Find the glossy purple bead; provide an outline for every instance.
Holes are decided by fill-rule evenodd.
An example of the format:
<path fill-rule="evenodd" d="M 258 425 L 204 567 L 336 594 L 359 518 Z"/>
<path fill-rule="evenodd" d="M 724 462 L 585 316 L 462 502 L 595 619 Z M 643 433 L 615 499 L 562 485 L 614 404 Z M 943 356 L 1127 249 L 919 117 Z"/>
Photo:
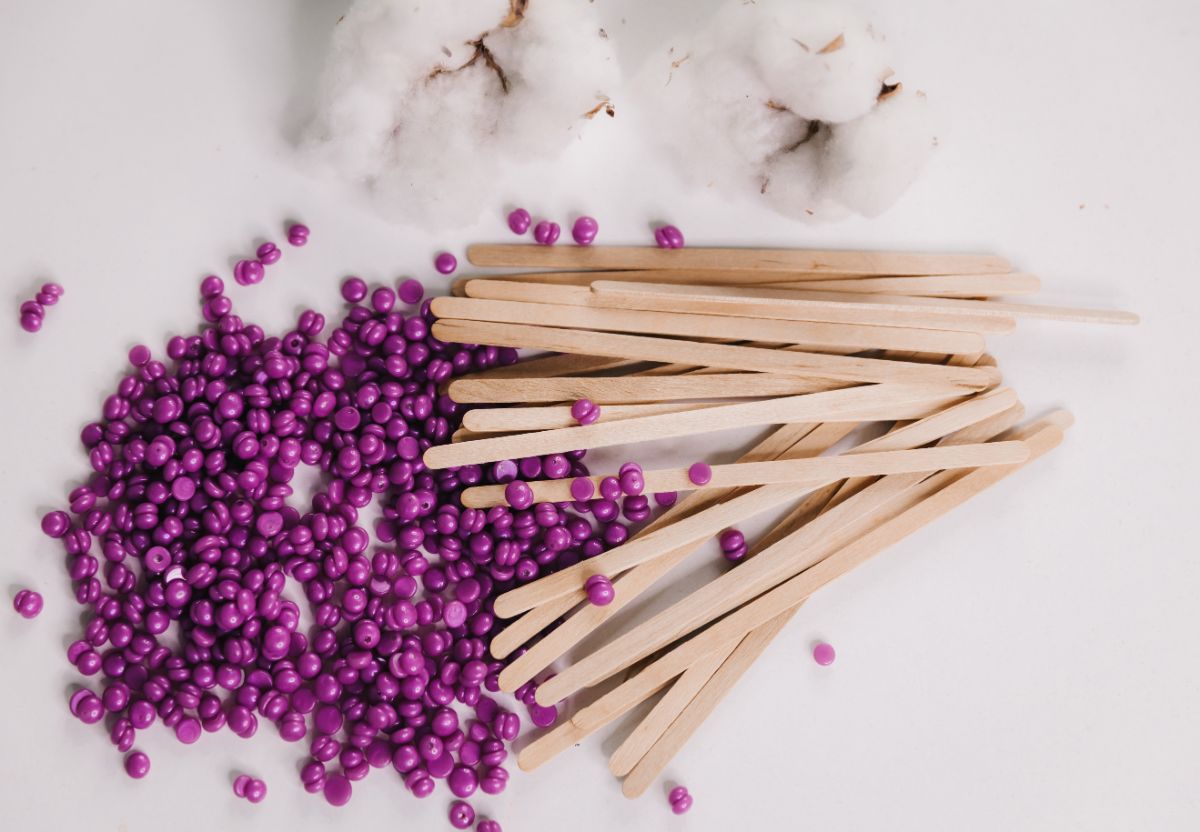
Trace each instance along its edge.
<path fill-rule="evenodd" d="M 44 602 L 41 594 L 33 590 L 23 589 L 14 594 L 13 609 L 25 619 L 35 619 L 42 611 Z"/>
<path fill-rule="evenodd" d="M 689 481 L 695 485 L 700 486 L 708 484 L 712 478 L 712 469 L 707 463 L 701 462 L 696 462 L 691 465 L 688 470 Z"/>
<path fill-rule="evenodd" d="M 561 227 L 556 223 L 544 220 L 537 223 L 534 229 L 534 238 L 538 245 L 548 246 L 555 244 L 559 238 L 561 233 Z"/>
<path fill-rule="evenodd" d="M 606 575 L 592 575 L 585 582 L 584 588 L 590 603 L 597 606 L 605 606 L 612 603 L 615 597 L 615 592 L 612 582 Z"/>
<path fill-rule="evenodd" d="M 464 801 L 458 800 L 452 803 L 448 813 L 449 821 L 454 828 L 462 830 L 468 829 L 475 821 L 475 811 L 470 805 Z"/>
<path fill-rule="evenodd" d="M 441 274 L 451 274 L 456 270 L 458 263 L 457 258 L 452 254 L 448 252 L 441 252 L 435 257 L 434 262 L 435 269 Z"/>
<path fill-rule="evenodd" d="M 572 235 L 574 240 L 578 245 L 585 246 L 591 245 L 594 241 L 597 235 L 599 227 L 598 223 L 593 217 L 587 216 L 581 216 L 575 220 L 572 229 Z"/>
<path fill-rule="evenodd" d="M 144 753 L 140 751 L 133 751 L 126 756 L 124 762 L 124 768 L 128 776 L 134 779 L 142 779 L 150 772 L 150 758 Z"/>
<path fill-rule="evenodd" d="M 655 229 L 654 234 L 655 241 L 658 247 L 666 249 L 679 249 L 685 246 L 685 242 L 684 237 L 679 228 L 673 225 L 666 225 Z"/>
<path fill-rule="evenodd" d="M 302 246 L 306 244 L 311 230 L 305 225 L 297 223 L 289 226 L 287 230 L 287 238 L 289 243 L 293 246 Z"/>
<path fill-rule="evenodd" d="M 424 292 L 424 288 L 420 281 L 413 279 L 405 279 L 398 287 L 397 293 L 400 300 L 404 303 L 410 305 L 415 305 L 421 302 Z"/>
<path fill-rule="evenodd" d="M 510 212 L 507 218 L 507 222 L 510 229 L 514 234 L 523 235 L 529 230 L 532 220 L 530 213 L 526 210 L 522 208 L 518 208 Z"/>
<path fill-rule="evenodd" d="M 256 251 L 256 257 L 263 265 L 271 265 L 277 262 L 281 259 L 282 253 L 276 244 L 268 241 L 261 244 Z"/>

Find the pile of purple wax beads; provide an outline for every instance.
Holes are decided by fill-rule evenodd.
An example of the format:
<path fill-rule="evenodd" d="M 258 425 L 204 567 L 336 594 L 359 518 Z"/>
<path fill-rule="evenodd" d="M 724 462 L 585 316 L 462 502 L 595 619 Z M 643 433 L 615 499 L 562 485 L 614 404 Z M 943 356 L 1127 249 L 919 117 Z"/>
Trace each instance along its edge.
<path fill-rule="evenodd" d="M 55 305 L 64 293 L 63 287 L 57 283 L 47 282 L 41 288 L 33 300 L 29 300 L 22 303 L 19 309 L 20 317 L 20 324 L 23 330 L 32 333 L 41 330 L 45 315 L 45 307 Z"/>
<path fill-rule="evenodd" d="M 325 317 L 306 309 L 293 329 L 277 337 L 237 317 L 220 279 L 210 275 L 201 284 L 205 324 L 196 335 L 171 337 L 161 361 L 142 345 L 130 350 L 130 369 L 81 435 L 93 472 L 86 483 L 69 493 L 69 511 L 52 511 L 41 520 L 44 532 L 64 544 L 76 600 L 85 610 L 82 634 L 67 650 L 68 659 L 95 684 L 71 695 L 70 711 L 89 725 L 107 719 L 111 739 L 122 753 L 132 750 L 138 733 L 159 721 L 187 745 L 225 727 L 246 739 L 269 722 L 286 742 L 304 742 L 308 755 L 299 777 L 304 789 L 340 806 L 351 798 L 352 783 L 390 765 L 416 797 L 428 796 L 442 779 L 458 799 L 504 791 L 508 778 L 505 762 L 522 720 L 493 697 L 502 665 L 486 649 L 497 627 L 491 604 L 501 592 L 625 542 L 631 523 L 648 517 L 641 468 L 627 464 L 613 481 L 619 492 L 602 499 L 533 505 L 524 479 L 587 477 L 582 451 L 432 471 L 421 462 L 426 448 L 449 440 L 466 409 L 438 391 L 451 377 L 516 362 L 516 350 L 441 342 L 429 334 L 433 317 L 416 280 L 370 291 L 364 281 L 349 277 L 341 288 L 350 308 L 324 341 Z M 461 489 L 487 483 L 511 486 L 520 507 L 462 508 Z M 305 509 L 290 485 L 300 465 L 319 467 L 322 484 Z M 558 710 L 538 707 L 526 690 L 524 700 L 536 725 L 553 724 Z M 149 772 L 149 757 L 133 750 L 125 768 L 135 778 Z M 372 537 L 359 518 L 376 498 L 383 506 Z M 300 627 L 301 602 L 312 611 L 312 628 Z M 170 628 L 177 649 L 160 640 Z"/>

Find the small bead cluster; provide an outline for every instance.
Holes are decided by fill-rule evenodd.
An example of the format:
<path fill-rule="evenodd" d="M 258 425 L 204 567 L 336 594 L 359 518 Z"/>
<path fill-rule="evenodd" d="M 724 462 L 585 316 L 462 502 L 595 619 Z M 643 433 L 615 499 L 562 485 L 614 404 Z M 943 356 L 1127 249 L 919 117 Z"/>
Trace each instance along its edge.
<path fill-rule="evenodd" d="M 33 590 L 21 589 L 14 595 L 13 606 L 14 610 L 25 619 L 32 619 L 37 617 L 43 609 L 44 600 L 41 594 Z"/>
<path fill-rule="evenodd" d="M 245 774 L 240 774 L 234 780 L 232 786 L 233 793 L 239 798 L 243 798 L 254 804 L 259 803 L 266 797 L 267 787 L 264 781 Z"/>
<path fill-rule="evenodd" d="M 579 246 L 589 246 L 594 242 L 599 230 L 599 224 L 595 218 L 588 216 L 579 216 L 572 225 L 572 237 Z M 533 235 L 536 243 L 547 246 L 554 245 L 561 236 L 561 228 L 558 223 L 543 219 L 533 226 Z M 510 229 L 514 234 L 525 235 L 533 224 L 531 214 L 523 208 L 517 208 L 508 215 L 507 222 Z"/>
<path fill-rule="evenodd" d="M 45 307 L 55 305 L 64 293 L 64 289 L 59 283 L 47 282 L 41 288 L 33 300 L 29 300 L 22 303 L 19 309 L 21 328 L 27 332 L 34 333 L 41 329 L 45 315 Z"/>
<path fill-rule="evenodd" d="M 668 795 L 668 801 L 672 811 L 675 815 L 680 815 L 685 813 L 691 809 L 694 801 L 686 787 L 682 786 L 677 786 L 670 791 Z"/>

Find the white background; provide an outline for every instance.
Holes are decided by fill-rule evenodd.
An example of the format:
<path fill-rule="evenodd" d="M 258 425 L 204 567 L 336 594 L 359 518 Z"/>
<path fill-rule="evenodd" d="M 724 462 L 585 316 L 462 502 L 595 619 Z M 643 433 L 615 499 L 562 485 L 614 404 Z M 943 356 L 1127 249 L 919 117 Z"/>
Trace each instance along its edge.
<path fill-rule="evenodd" d="M 509 831 L 562 829 L 1087 830 L 1197 829 L 1200 679 L 1197 523 L 1197 180 L 1197 8 L 1193 2 L 1049 0 L 869 2 L 905 83 L 925 89 L 949 122 L 935 161 L 908 194 L 883 218 L 810 228 L 682 186 L 622 112 L 557 161 L 511 171 L 476 227 L 432 235 L 383 223 L 352 190 L 307 179 L 291 155 L 329 31 L 345 2 L 4 2 L 0 3 L 0 366 L 5 604 L 20 585 L 42 589 L 47 610 L 33 623 L 0 611 L 0 795 L 5 829 L 215 829 L 445 829 L 446 790 L 422 803 L 410 798 L 392 772 L 374 773 L 341 811 L 301 792 L 296 775 L 301 748 L 283 744 L 268 727 L 248 743 L 223 732 L 185 749 L 159 727 L 138 737 L 154 764 L 146 781 L 128 780 L 101 726 L 83 727 L 65 709 L 72 673 L 61 652 L 78 621 L 58 545 L 39 535 L 37 519 L 88 471 L 76 437 L 120 376 L 127 347 L 195 328 L 198 278 L 229 266 L 296 216 L 314 229 L 307 249 L 286 249 L 261 286 L 230 289 L 244 315 L 278 331 L 303 304 L 336 311 L 338 278 L 352 271 L 374 281 L 428 274 L 434 251 L 508 237 L 501 216 L 514 202 L 559 219 L 584 210 L 600 218 L 603 242 L 644 242 L 651 220 L 673 219 L 694 243 L 994 251 L 1044 278 L 1045 300 L 1135 309 L 1145 320 L 1136 330 L 1028 322 L 992 348 L 1032 414 L 1065 405 L 1079 420 L 1060 450 L 814 597 L 666 772 L 696 795 L 691 815 L 672 817 L 658 788 L 637 802 L 624 801 L 604 762 L 613 739 L 593 740 L 530 776 L 515 772 L 508 793 L 474 801 Z M 713 4 L 595 1 L 621 56 L 631 71 Z M 16 307 L 50 277 L 68 290 L 36 337 L 18 330 Z M 242 769 L 266 778 L 271 794 L 257 807 L 231 797 L 229 775 Z M 808 656 L 817 637 L 838 647 L 838 663 L 822 670 Z M 747 437 L 715 436 L 725 459 Z"/>

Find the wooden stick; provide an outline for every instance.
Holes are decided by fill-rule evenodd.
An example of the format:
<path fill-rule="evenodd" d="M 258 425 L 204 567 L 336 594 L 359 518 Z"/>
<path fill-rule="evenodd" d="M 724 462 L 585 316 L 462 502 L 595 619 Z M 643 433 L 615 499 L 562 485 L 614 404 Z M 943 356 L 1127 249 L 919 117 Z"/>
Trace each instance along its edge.
<path fill-rule="evenodd" d="M 545 701 L 553 702 L 609 676 L 626 666 L 789 578 L 823 558 L 855 531 L 855 524 L 867 521 L 872 513 L 885 510 L 910 489 L 925 478 L 922 474 L 900 474 L 884 477 L 834 509 L 813 520 L 733 570 L 718 577 L 660 613 L 567 667 L 547 683 L 552 688 L 544 695 L 561 694 Z M 891 442 L 902 442 L 932 432 L 931 425 L 944 424 L 965 413 L 994 412 L 1001 404 L 1006 410 L 1015 399 L 999 395 L 971 409 L 951 413 L 943 420 L 928 419 L 887 435 Z M 624 544 L 596 558 L 507 593 L 520 592 L 522 597 L 532 596 L 539 584 L 548 583 L 572 569 L 584 574 L 580 582 L 604 568 L 599 560 L 620 561 L 623 550 L 635 544 Z M 496 600 L 498 616 L 500 604 L 505 595 Z"/>
<path fill-rule="evenodd" d="M 1043 423 L 1025 440 L 1030 447 L 1031 459 L 1017 465 L 984 469 L 963 475 L 955 471 L 956 480 L 942 473 L 928 479 L 921 488 L 921 498 L 911 507 L 840 549 L 822 561 L 759 597 L 667 653 L 639 673 L 573 716 L 571 721 L 586 731 L 594 730 L 641 701 L 703 657 L 723 645 L 744 635 L 797 605 L 819 589 L 899 540 L 918 530 L 1055 447 L 1062 441 L 1063 431 L 1058 425 Z M 537 690 L 539 694 L 560 677 L 555 677 Z"/>
<path fill-rule="evenodd" d="M 718 287 L 597 281 L 592 284 L 592 291 L 599 296 L 598 305 L 614 305 L 620 308 L 646 308 L 642 301 L 647 298 L 683 301 L 687 305 L 673 307 L 679 311 L 689 311 L 692 305 L 708 306 L 714 314 L 723 312 L 722 305 L 782 305 L 811 311 L 816 308 L 878 315 L 877 323 L 884 326 L 889 319 L 901 323 L 906 315 L 944 315 L 957 320 L 961 315 L 1006 319 L 1019 316 L 1054 320 L 1120 324 L 1136 324 L 1139 317 L 1129 312 L 1021 304 L 993 301 L 872 294 L 755 287 Z"/>
<path fill-rule="evenodd" d="M 764 486 L 641 538 L 506 592 L 496 599 L 496 616 L 509 618 L 581 587 L 590 576 L 616 574 L 695 541 L 710 537 L 725 528 L 799 497 L 806 491 L 856 475 L 889 474 L 888 481 L 896 474 L 922 473 L 953 468 L 1008 465 L 1024 460 L 1029 451 L 1019 442 L 994 442 L 950 447 L 832 456 L 814 460 L 793 460 L 770 462 L 744 462 L 745 466 L 774 466 L 818 472 L 805 479 L 788 480 L 786 484 Z M 744 576 L 758 572 L 743 563 L 736 580 L 725 581 L 751 586 Z M 791 563 L 785 552 L 779 552 L 772 562 Z M 858 462 L 866 462 L 860 469 L 864 474 L 844 473 L 858 467 Z M 726 573 L 708 585 L 712 587 L 733 573 Z M 693 610 L 698 616 L 704 608 L 697 600 Z M 730 604 L 731 594 L 719 603 Z M 754 565 L 762 563 L 764 558 L 755 558 Z M 701 588 L 688 600 L 705 591 Z"/>
<path fill-rule="evenodd" d="M 622 784 L 622 792 L 626 798 L 635 798 L 644 793 L 694 732 L 793 617 L 802 604 L 797 604 L 744 636 L 728 657 L 710 677 L 679 715 L 638 760 Z M 691 667 L 706 666 L 711 658 L 706 657 Z M 675 684 L 679 685 L 690 671 L 690 667 Z M 667 696 L 675 692 L 673 687 Z"/>
<path fill-rule="evenodd" d="M 636 727 L 611 756 L 609 762 L 610 771 L 616 776 L 623 777 L 632 770 L 679 714 L 683 712 L 740 644 L 728 644 L 700 659 L 679 677 L 649 713 Z"/>
<path fill-rule="evenodd" d="M 852 279 L 781 282 L 768 284 L 771 288 L 850 293 L 874 293 L 930 297 L 971 298 L 1034 293 L 1040 290 L 1041 282 L 1035 275 L 1020 273 L 1005 274 L 920 276 L 912 277 L 875 277 Z M 659 281 L 648 277 L 645 282 L 684 282 L 680 281 Z M 599 279 L 612 280 L 608 275 Z"/>
<path fill-rule="evenodd" d="M 714 269 L 692 270 L 662 269 L 626 270 L 551 271 L 501 274 L 470 274 L 459 277 L 451 283 L 455 296 L 465 296 L 465 284 L 472 280 L 497 279 L 516 282 L 555 285 L 588 286 L 592 281 L 600 279 L 637 282 L 683 283 L 699 285 L 766 285 L 780 283 L 825 282 L 860 279 L 862 275 L 847 275 L 828 273 L 769 271 L 758 269 Z"/>
<path fill-rule="evenodd" d="M 684 413 L 655 415 L 533 433 L 483 439 L 431 447 L 424 453 L 424 462 L 430 469 L 436 469 L 532 456 L 699 434 L 737 427 L 819 421 L 861 421 L 865 420 L 919 418 L 961 397 L 960 392 L 937 385 L 873 385 L 755 402 L 725 405 Z"/>
<path fill-rule="evenodd" d="M 569 355 L 559 355 L 555 354 L 536 357 L 524 360 L 516 364 L 500 366 L 462 376 L 457 380 L 478 380 L 517 379 L 531 377 L 554 377 L 562 375 L 578 375 L 582 373 L 603 371 L 636 364 L 637 362 L 603 356 Z"/>
<path fill-rule="evenodd" d="M 823 378 L 851 382 L 936 383 L 981 389 L 991 386 L 999 377 L 995 368 L 964 368 L 723 344 L 713 344 L 654 337 L 514 324 L 439 319 L 433 326 L 433 334 L 441 340 L 464 343 L 483 343 L 504 346 L 519 344 L 559 352 L 708 366 L 756 372 L 770 372 L 808 378 Z"/>
<path fill-rule="evenodd" d="M 874 275 L 899 275 L 1005 273 L 1011 270 L 1007 259 L 992 255 L 895 253 L 864 251 L 830 251 L 791 249 L 686 248 L 675 250 L 644 247 L 498 245 L 476 244 L 468 247 L 468 260 L 476 266 L 581 269 L 728 269 Z"/>
<path fill-rule="evenodd" d="M 700 488 L 728 488 L 782 484 L 818 486 L 852 477 L 869 477 L 961 467 L 977 467 L 976 459 L 1000 454 L 1003 447 L 1015 458 L 1026 453 L 1020 443 L 994 443 L 987 445 L 970 445 L 912 450 L 887 450 L 808 459 L 726 464 L 711 466 L 711 481 L 701 486 L 691 483 L 687 467 L 644 471 L 645 493 L 690 490 Z M 470 508 L 486 508 L 506 504 L 503 484 L 467 488 L 462 495 L 463 506 Z M 529 481 L 536 503 L 571 501 L 571 479 Z M 597 475 L 588 478 L 597 490 L 604 477 Z M 1006 457 L 990 464 L 1009 464 L 1019 459 Z"/>
<path fill-rule="evenodd" d="M 771 303 L 747 293 L 770 291 L 762 287 L 672 285 L 668 284 L 645 284 L 660 288 L 675 289 L 686 295 L 712 291 L 716 297 L 681 298 L 643 290 L 643 284 L 597 281 L 591 288 L 543 284 L 528 284 L 499 280 L 477 280 L 466 283 L 465 290 L 470 298 L 602 308 L 735 316 L 759 319 L 838 323 L 850 325 L 885 326 L 984 333 L 988 332 L 1005 333 L 1015 329 L 1015 319 L 975 314 L 950 314 L 943 312 L 896 311 L 838 303 Z M 599 286 L 605 287 L 604 293 L 596 290 Z M 722 297 L 732 292 L 735 297 Z M 853 296 L 860 300 L 865 296 Z"/>
<path fill-rule="evenodd" d="M 840 382 L 761 373 L 712 373 L 661 377 L 647 375 L 607 377 L 566 376 L 554 378 L 488 379 L 459 379 L 450 383 L 448 393 L 455 402 L 464 403 L 564 402 L 586 398 L 601 405 L 661 402 L 702 399 L 797 395 L 828 390 L 843 386 Z"/>
<path fill-rule="evenodd" d="M 533 431 L 566 428 L 578 425 L 578 421 L 572 416 L 570 405 L 557 406 L 545 406 L 473 409 L 467 412 L 463 421 L 464 427 L 477 433 L 495 433 Z M 679 413 L 698 410 L 725 404 L 722 402 L 676 402 L 608 406 L 602 409 L 597 423 L 614 422 L 651 415 Z"/>
<path fill-rule="evenodd" d="M 502 670 L 499 680 L 501 689 L 511 693 L 568 650 L 588 633 L 626 606 L 702 544 L 696 542 L 634 569 L 615 580 L 616 596 L 612 604 L 602 607 L 586 604 L 560 626 L 548 634 Z M 834 445 L 856 426 L 851 423 L 835 423 L 816 427 L 812 425 L 783 425 L 741 457 L 740 461 L 752 462 L 783 458 L 799 458 L 818 455 Z M 581 589 L 534 608 L 507 627 L 493 639 L 489 649 L 495 657 L 502 658 L 587 597 Z M 634 536 L 635 540 L 738 495 L 737 491 L 726 492 L 708 490 L 688 494 Z"/>
<path fill-rule="evenodd" d="M 470 298 L 438 297 L 432 301 L 433 313 L 442 320 L 455 319 L 540 326 L 551 322 L 555 327 L 698 338 L 717 338 L 801 345 L 813 352 L 833 347 L 853 352 L 875 349 L 894 349 L 956 354 L 977 352 L 983 349 L 983 339 L 978 333 L 943 330 L 755 319 L 735 316 L 687 314 Z"/>

